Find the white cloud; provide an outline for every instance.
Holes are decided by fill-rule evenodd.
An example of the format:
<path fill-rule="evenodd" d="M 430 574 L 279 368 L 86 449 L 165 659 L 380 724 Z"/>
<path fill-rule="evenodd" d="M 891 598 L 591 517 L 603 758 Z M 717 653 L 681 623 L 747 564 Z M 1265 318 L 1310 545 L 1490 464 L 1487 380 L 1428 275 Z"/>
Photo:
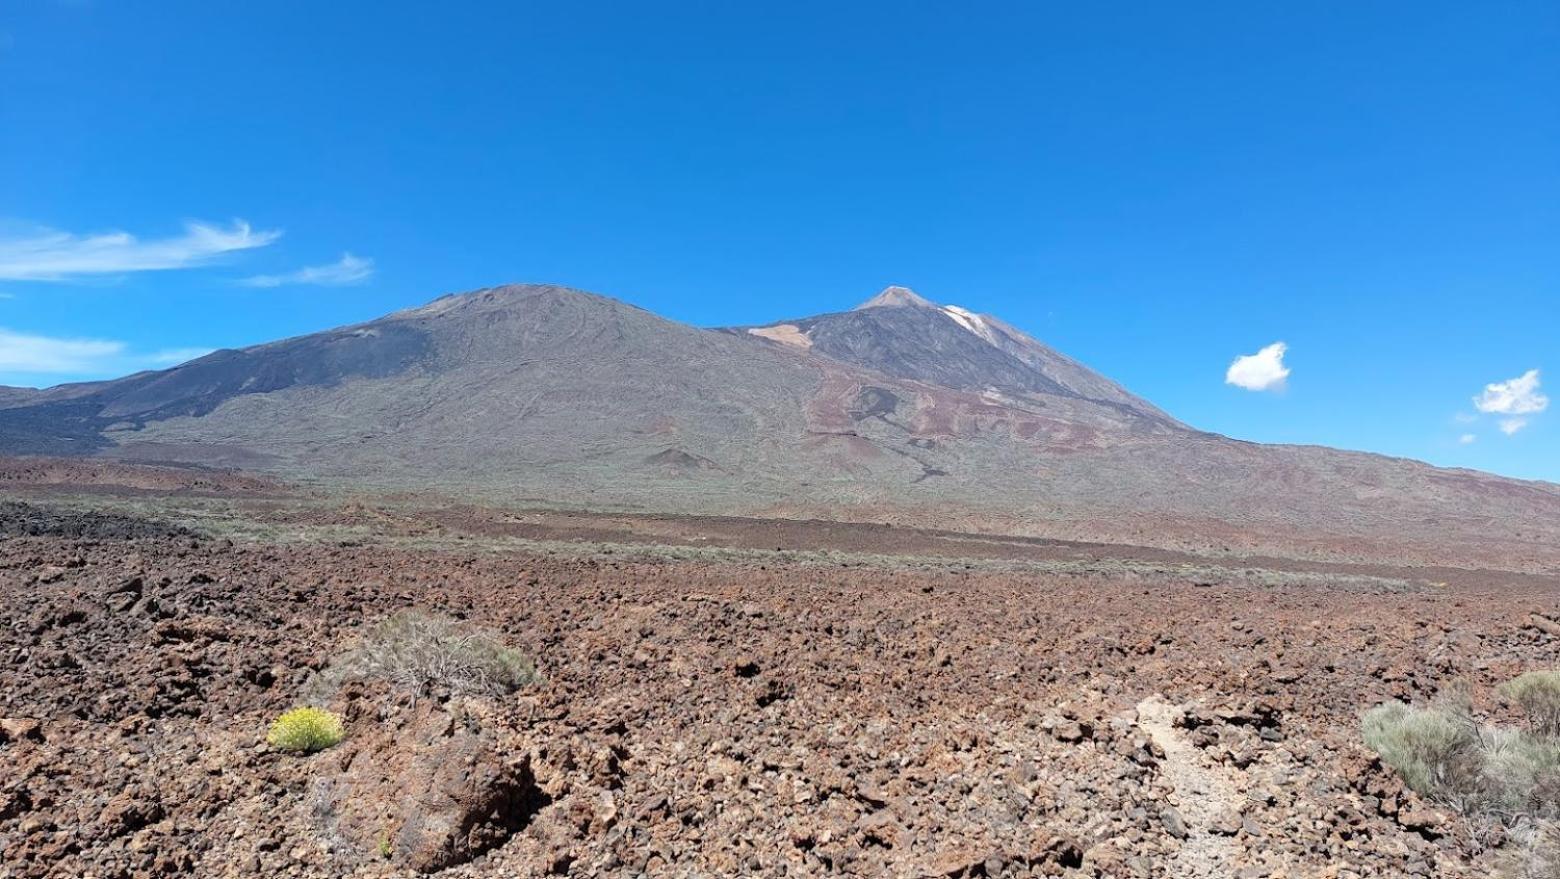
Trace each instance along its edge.
<path fill-rule="evenodd" d="M 146 353 L 134 352 L 125 342 L 105 339 L 54 337 L 22 333 L 0 328 L 0 372 L 8 377 L 1 384 L 24 379 L 18 377 L 92 378 L 115 377 L 147 369 L 159 369 L 184 363 L 212 352 L 210 348 L 175 348 Z"/>
<path fill-rule="evenodd" d="M 1458 440 L 1459 444 L 1464 445 L 1469 445 L 1477 441 L 1477 435 L 1470 433 L 1463 433 Z"/>
<path fill-rule="evenodd" d="M 128 233 L 119 231 L 81 236 L 49 229 L 36 229 L 22 235 L 0 236 L 0 280 L 27 281 L 67 281 L 78 277 L 188 268 L 205 264 L 224 254 L 266 246 L 281 236 L 279 231 L 255 231 L 243 220 L 235 220 L 230 227 L 224 228 L 197 222 L 188 223 L 183 234 L 175 237 L 143 241 Z"/>
<path fill-rule="evenodd" d="M 148 355 L 143 358 L 148 365 L 160 367 L 179 365 L 204 356 L 211 353 L 215 349 L 207 348 L 178 348 L 162 350 Z"/>
<path fill-rule="evenodd" d="M 1523 417 L 1503 418 L 1499 423 L 1499 429 L 1504 433 L 1509 436 L 1513 435 L 1528 425 L 1528 419 Z"/>
<path fill-rule="evenodd" d="M 1226 375 L 1226 383 L 1253 391 L 1282 390 L 1291 371 L 1282 364 L 1288 346 L 1283 342 L 1276 342 L 1251 355 L 1238 356 L 1231 364 Z"/>
<path fill-rule="evenodd" d="M 23 334 L 0 328 L 0 370 L 29 373 L 76 374 L 91 372 L 104 362 L 122 355 L 126 346 L 121 342 L 105 340 L 57 338 Z"/>
<path fill-rule="evenodd" d="M 306 267 L 290 273 L 253 276 L 240 281 L 240 285 L 262 288 L 271 288 L 290 285 L 345 286 L 367 280 L 374 273 L 374 261 L 369 258 L 361 258 L 345 252 L 337 262 L 325 265 Z"/>
<path fill-rule="evenodd" d="M 1532 368 L 1521 376 L 1502 382 L 1488 384 L 1482 393 L 1473 400 L 1475 406 L 1480 412 L 1507 415 L 1527 415 L 1542 412 L 1548 407 L 1549 398 L 1540 391 L 1540 371 Z M 1506 432 L 1513 433 L 1523 425 L 1519 424 Z M 1508 419 L 1516 422 L 1523 419 Z"/>

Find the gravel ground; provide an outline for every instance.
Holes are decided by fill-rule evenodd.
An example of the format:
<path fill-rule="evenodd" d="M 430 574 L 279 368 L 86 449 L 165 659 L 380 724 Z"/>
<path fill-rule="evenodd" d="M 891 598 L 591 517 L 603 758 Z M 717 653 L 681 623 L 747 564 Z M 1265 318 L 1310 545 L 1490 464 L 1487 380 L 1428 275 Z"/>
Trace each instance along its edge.
<path fill-rule="evenodd" d="M 1386 698 L 1424 700 L 1453 682 L 1468 682 L 1491 712 L 1490 687 L 1526 669 L 1560 664 L 1559 585 L 1531 578 L 1406 590 L 1272 574 L 1211 584 L 1144 572 L 1044 574 L 970 564 L 917 568 L 774 559 L 712 560 L 234 542 L 58 515 L 49 527 L 6 527 L 0 550 L 0 842 L 0 877 L 265 876 L 818 876 L 1315 877 L 1486 876 L 1490 843 L 1405 793 L 1358 743 L 1358 712 Z M 410 696 L 370 683 L 338 690 L 329 704 L 346 718 L 347 741 L 312 757 L 281 755 L 264 743 L 266 727 L 371 622 L 407 607 L 479 623 L 535 659 L 542 681 L 509 697 Z"/>

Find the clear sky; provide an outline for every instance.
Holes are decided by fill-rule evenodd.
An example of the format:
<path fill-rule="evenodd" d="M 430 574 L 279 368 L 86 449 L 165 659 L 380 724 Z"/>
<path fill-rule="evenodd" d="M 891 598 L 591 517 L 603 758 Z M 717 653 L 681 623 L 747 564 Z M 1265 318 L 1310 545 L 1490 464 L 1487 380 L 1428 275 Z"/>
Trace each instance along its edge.
<path fill-rule="evenodd" d="M 1560 482 L 1560 406 L 1544 412 L 1560 371 L 1560 3 L 1535 2 L 1035 3 L 253 3 L 0 0 L 0 383 L 38 385 L 99 377 L 373 317 L 447 293 L 509 281 L 549 281 L 603 292 L 692 324 L 750 323 L 848 308 L 890 283 L 1005 318 L 1197 426 L 1246 439 L 1335 445 Z"/>

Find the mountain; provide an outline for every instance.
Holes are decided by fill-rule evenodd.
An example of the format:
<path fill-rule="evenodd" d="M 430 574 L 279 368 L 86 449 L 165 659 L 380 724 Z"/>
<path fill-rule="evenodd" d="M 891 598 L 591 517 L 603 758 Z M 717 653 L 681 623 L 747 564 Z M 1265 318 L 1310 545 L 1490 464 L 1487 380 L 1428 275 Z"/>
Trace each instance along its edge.
<path fill-rule="evenodd" d="M 361 324 L 239 350 L 220 351 L 178 367 L 93 384 L 0 394 L 0 453 L 90 456 L 239 467 L 334 491 L 419 491 L 501 505 L 556 504 L 658 512 L 831 518 L 1207 549 L 1256 549 L 1348 558 L 1393 557 L 1527 569 L 1560 564 L 1560 487 L 1325 448 L 1256 445 L 1196 431 L 1092 371 L 995 318 L 926 301 L 905 288 L 890 288 L 855 310 L 757 327 L 700 330 L 608 298 L 553 286 L 519 284 L 452 296 Z"/>
<path fill-rule="evenodd" d="M 800 348 L 900 378 L 997 397 L 1017 397 L 1079 415 L 1089 410 L 1121 429 L 1151 433 L 1186 429 L 1163 412 L 1098 374 L 996 318 L 953 306 L 938 306 L 905 287 L 891 286 L 851 311 L 734 330 Z"/>

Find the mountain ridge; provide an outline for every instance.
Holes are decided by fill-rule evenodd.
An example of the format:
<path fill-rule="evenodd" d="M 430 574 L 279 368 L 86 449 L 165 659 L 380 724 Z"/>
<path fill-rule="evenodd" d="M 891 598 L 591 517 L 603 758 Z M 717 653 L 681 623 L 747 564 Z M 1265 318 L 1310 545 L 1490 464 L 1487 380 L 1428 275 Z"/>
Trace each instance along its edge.
<path fill-rule="evenodd" d="M 170 369 L 0 401 L 0 451 L 238 467 L 331 491 L 423 492 L 496 504 L 539 503 L 664 512 L 832 518 L 1174 546 L 1286 546 L 1297 552 L 1368 554 L 1388 545 L 1416 557 L 1538 567 L 1560 563 L 1560 487 L 1322 447 L 1260 446 L 1194 430 L 1089 369 L 993 318 L 977 315 L 991 337 L 903 287 L 876 306 L 756 327 L 700 329 L 610 298 L 551 285 L 507 285 L 447 296 L 369 321 L 204 357 Z"/>
<path fill-rule="evenodd" d="M 999 319 L 956 306 L 937 304 L 902 286 L 891 286 L 853 309 L 751 327 L 728 328 L 776 342 L 796 346 L 902 378 L 922 380 L 954 389 L 1069 397 L 1109 406 L 1163 428 L 1190 429 L 1142 398 Z"/>

